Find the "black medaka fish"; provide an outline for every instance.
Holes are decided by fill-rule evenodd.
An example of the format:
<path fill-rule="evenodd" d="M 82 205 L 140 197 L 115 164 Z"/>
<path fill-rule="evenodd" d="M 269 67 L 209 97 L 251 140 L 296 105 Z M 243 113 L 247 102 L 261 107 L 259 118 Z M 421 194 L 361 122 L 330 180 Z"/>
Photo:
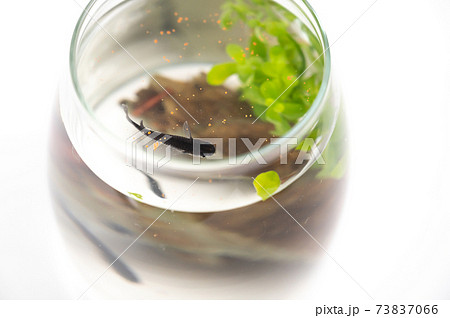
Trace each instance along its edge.
<path fill-rule="evenodd" d="M 147 178 L 148 181 L 151 189 L 154 194 L 163 199 L 166 199 L 165 195 L 162 191 L 159 184 L 156 180 L 146 173 L 142 171 L 141 171 Z"/>
<path fill-rule="evenodd" d="M 154 140 L 162 143 L 168 146 L 170 146 L 183 152 L 193 155 L 199 155 L 203 157 L 210 156 L 214 154 L 216 150 L 215 145 L 203 140 L 197 139 L 192 138 L 189 127 L 187 122 L 184 123 L 183 128 L 188 137 L 184 137 L 176 135 L 166 134 L 146 128 L 141 120 L 140 124 L 138 124 L 132 120 L 129 116 L 128 112 L 128 108 L 126 105 L 122 104 L 124 110 L 128 121 L 139 130 L 143 133 L 147 135 Z M 194 145 L 196 146 L 194 149 Z"/>
<path fill-rule="evenodd" d="M 140 280 L 133 270 L 122 260 L 120 258 L 121 255 L 117 255 L 110 249 L 97 237 L 79 220 L 75 216 L 69 209 L 62 200 L 57 199 L 57 204 L 81 231 L 99 250 L 111 268 L 112 268 L 120 275 L 127 280 L 139 284 Z"/>

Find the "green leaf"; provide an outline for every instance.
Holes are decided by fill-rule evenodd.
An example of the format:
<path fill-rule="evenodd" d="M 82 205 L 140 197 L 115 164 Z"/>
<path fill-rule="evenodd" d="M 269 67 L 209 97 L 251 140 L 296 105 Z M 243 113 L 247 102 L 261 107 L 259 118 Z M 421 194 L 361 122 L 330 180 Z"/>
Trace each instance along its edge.
<path fill-rule="evenodd" d="M 287 32 L 286 29 L 286 25 L 283 23 L 278 21 L 274 21 L 266 24 L 266 29 L 268 33 L 276 37 L 282 36 L 283 35 Z"/>
<path fill-rule="evenodd" d="M 254 35 L 250 38 L 249 42 L 250 42 L 249 48 L 251 53 L 253 50 L 253 55 L 258 57 L 265 58 L 267 55 L 267 49 L 265 44 L 255 35 Z"/>
<path fill-rule="evenodd" d="M 269 52 L 270 60 L 275 63 L 280 64 L 287 65 L 289 62 L 286 57 L 285 53 L 285 49 L 280 46 L 274 46 L 270 48 Z"/>
<path fill-rule="evenodd" d="M 288 120 L 296 121 L 297 120 L 305 113 L 305 109 L 302 103 L 300 102 L 296 103 L 290 102 L 286 103 L 284 103 L 284 107 L 283 114 Z"/>
<path fill-rule="evenodd" d="M 295 87 L 299 85 L 299 80 L 297 80 L 297 76 L 292 68 L 288 66 L 282 72 L 280 76 L 283 83 L 286 88 L 290 86 L 290 89 Z"/>
<path fill-rule="evenodd" d="M 243 63 L 245 60 L 244 54 L 245 55 L 244 51 L 241 46 L 240 46 L 236 44 L 228 44 L 226 48 L 226 51 L 229 56 L 238 63 Z"/>
<path fill-rule="evenodd" d="M 245 82 L 253 75 L 254 71 L 253 67 L 247 63 L 245 64 L 237 64 L 237 68 L 236 70 L 240 80 L 243 82 Z"/>
<path fill-rule="evenodd" d="M 306 68 L 305 61 L 305 56 L 302 48 L 298 42 L 288 33 L 286 33 L 278 38 L 280 46 L 284 48 L 286 57 L 289 62 L 289 64 L 295 67 L 301 73 Z M 310 61 L 313 62 L 314 60 Z"/>
<path fill-rule="evenodd" d="M 248 13 L 252 11 L 250 7 L 243 2 L 239 1 L 239 3 L 232 6 L 234 10 L 242 20 L 246 20 Z"/>
<path fill-rule="evenodd" d="M 232 62 L 230 63 L 219 64 L 212 67 L 207 76 L 207 82 L 211 85 L 220 85 L 230 76 L 237 72 L 237 64 Z"/>
<path fill-rule="evenodd" d="M 261 94 L 264 98 L 269 99 L 269 98 L 274 99 L 278 98 L 283 91 L 282 87 L 279 81 L 277 80 L 268 80 L 270 81 L 266 81 L 261 85 L 260 90 Z"/>
<path fill-rule="evenodd" d="M 266 62 L 261 66 L 261 70 L 264 74 L 266 78 L 272 76 L 278 76 L 278 75 L 280 71 L 277 64 L 270 62 Z"/>
<path fill-rule="evenodd" d="M 248 26 L 251 28 L 261 27 L 262 25 L 261 21 L 257 19 L 251 19 L 247 21 Z"/>
<path fill-rule="evenodd" d="M 134 193 L 130 192 L 127 192 L 131 195 L 134 196 L 139 199 L 142 200 L 143 198 L 141 194 Z"/>
<path fill-rule="evenodd" d="M 258 117 L 261 116 L 263 113 L 267 108 L 267 107 L 260 105 L 256 104 L 251 106 L 253 106 L 253 112 L 257 118 Z"/>
<path fill-rule="evenodd" d="M 260 174 L 254 179 L 253 184 L 256 190 L 257 194 L 261 197 L 263 201 L 267 200 L 273 194 L 277 191 L 281 183 L 280 177 L 277 172 L 273 171 L 269 171 Z"/>
<path fill-rule="evenodd" d="M 231 10 L 224 10 L 221 16 L 221 21 L 220 23 L 222 27 L 228 28 L 232 26 L 234 22 L 234 19 L 233 19 Z"/>
<path fill-rule="evenodd" d="M 275 105 L 269 108 L 268 109 L 265 114 L 265 119 L 270 122 L 275 126 L 275 131 L 273 132 L 277 135 L 283 135 L 288 132 L 291 128 L 291 126 L 286 118 L 284 118 L 281 114 L 276 111 L 276 107 L 272 107 Z"/>
<path fill-rule="evenodd" d="M 262 96 L 259 89 L 254 87 L 255 86 L 251 86 L 249 87 L 244 87 L 242 90 L 242 98 L 250 102 L 251 103 L 256 103 L 262 105 L 266 104 L 265 103 L 265 99 Z"/>

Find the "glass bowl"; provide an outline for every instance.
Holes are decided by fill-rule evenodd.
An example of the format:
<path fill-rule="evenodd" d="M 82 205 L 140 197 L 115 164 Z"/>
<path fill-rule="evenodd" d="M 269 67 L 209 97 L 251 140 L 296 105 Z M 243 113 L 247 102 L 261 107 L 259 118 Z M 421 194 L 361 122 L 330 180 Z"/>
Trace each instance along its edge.
<path fill-rule="evenodd" d="M 74 32 L 66 76 L 61 82 L 51 138 L 49 179 L 56 213 L 72 259 L 86 280 L 86 290 L 79 290 L 82 297 L 107 298 L 288 298 L 305 281 L 322 253 L 317 241 L 324 244 L 331 238 L 345 190 L 346 168 L 346 134 L 339 92 L 333 79 L 327 39 L 310 5 L 305 1 L 205 1 L 93 0 L 85 9 Z M 284 98 L 266 100 L 265 108 L 259 107 L 246 97 L 241 75 L 231 75 L 221 85 L 212 84 L 208 74 L 214 65 L 240 63 L 240 56 L 230 59 L 230 47 L 241 46 L 243 58 L 248 60 L 254 55 L 255 29 L 248 25 L 253 13 L 239 15 L 240 3 L 252 8 L 255 15 L 271 16 L 276 21 L 283 21 L 283 13 L 289 14 L 288 32 L 291 41 L 303 49 L 300 62 L 288 61 L 298 71 L 288 81 L 303 91 L 302 114 L 281 129 L 271 113 Z M 214 151 L 207 155 L 183 150 L 181 145 L 195 141 L 214 145 Z M 171 144 L 148 135 L 156 131 L 178 143 Z M 229 7 L 236 15 L 229 26 L 223 20 Z M 269 47 L 278 45 L 262 33 L 259 38 Z M 270 82 L 272 75 L 266 67 L 263 72 Z M 288 52 L 288 47 L 279 43 L 282 52 Z"/>

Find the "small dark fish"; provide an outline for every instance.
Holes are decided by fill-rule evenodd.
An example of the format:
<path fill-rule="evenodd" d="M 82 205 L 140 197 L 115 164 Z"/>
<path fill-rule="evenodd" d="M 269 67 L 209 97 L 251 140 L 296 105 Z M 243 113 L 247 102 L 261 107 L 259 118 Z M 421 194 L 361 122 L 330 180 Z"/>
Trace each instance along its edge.
<path fill-rule="evenodd" d="M 98 238 L 85 226 L 81 223 L 62 201 L 63 200 L 57 200 L 57 202 L 60 207 L 65 213 L 80 230 L 84 234 L 87 239 L 93 243 L 99 250 L 104 258 L 111 267 L 120 275 L 127 280 L 135 283 L 139 283 L 140 281 L 138 277 L 123 261 Z"/>
<path fill-rule="evenodd" d="M 210 156 L 214 154 L 216 150 L 215 145 L 203 140 L 197 139 L 192 138 L 189 127 L 186 121 L 184 124 L 183 128 L 188 137 L 184 137 L 176 135 L 166 134 L 157 131 L 151 130 L 145 127 L 142 120 L 139 125 L 129 117 L 128 111 L 128 107 L 126 105 L 122 104 L 124 110 L 128 121 L 135 127 L 143 133 L 147 135 L 154 140 L 162 143 L 168 146 L 170 146 L 181 151 L 192 155 L 196 155 L 197 153 L 194 154 L 194 150 L 199 150 L 199 155 L 203 157 Z M 197 147 L 197 149 L 194 149 L 194 143 Z"/>
<path fill-rule="evenodd" d="M 154 194 L 163 199 L 165 199 L 166 198 L 159 185 L 157 181 L 149 175 L 141 171 L 147 178 L 149 182 L 150 187 Z"/>

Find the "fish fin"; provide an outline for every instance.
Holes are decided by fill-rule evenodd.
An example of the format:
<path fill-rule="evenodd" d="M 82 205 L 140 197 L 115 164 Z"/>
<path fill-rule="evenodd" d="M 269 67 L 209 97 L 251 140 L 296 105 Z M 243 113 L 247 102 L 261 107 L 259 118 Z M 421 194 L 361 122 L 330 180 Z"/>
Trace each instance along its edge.
<path fill-rule="evenodd" d="M 140 123 L 140 128 L 143 129 L 145 128 L 143 120 L 141 120 Z"/>
<path fill-rule="evenodd" d="M 186 120 L 183 125 L 183 131 L 186 137 L 192 139 L 192 137 L 188 122 Z"/>
<path fill-rule="evenodd" d="M 127 120 L 134 126 L 139 130 L 142 129 L 142 125 L 141 127 L 136 123 L 129 117 L 129 113 L 128 106 L 126 104 L 122 103 L 121 106 L 123 109 L 126 115 Z"/>

